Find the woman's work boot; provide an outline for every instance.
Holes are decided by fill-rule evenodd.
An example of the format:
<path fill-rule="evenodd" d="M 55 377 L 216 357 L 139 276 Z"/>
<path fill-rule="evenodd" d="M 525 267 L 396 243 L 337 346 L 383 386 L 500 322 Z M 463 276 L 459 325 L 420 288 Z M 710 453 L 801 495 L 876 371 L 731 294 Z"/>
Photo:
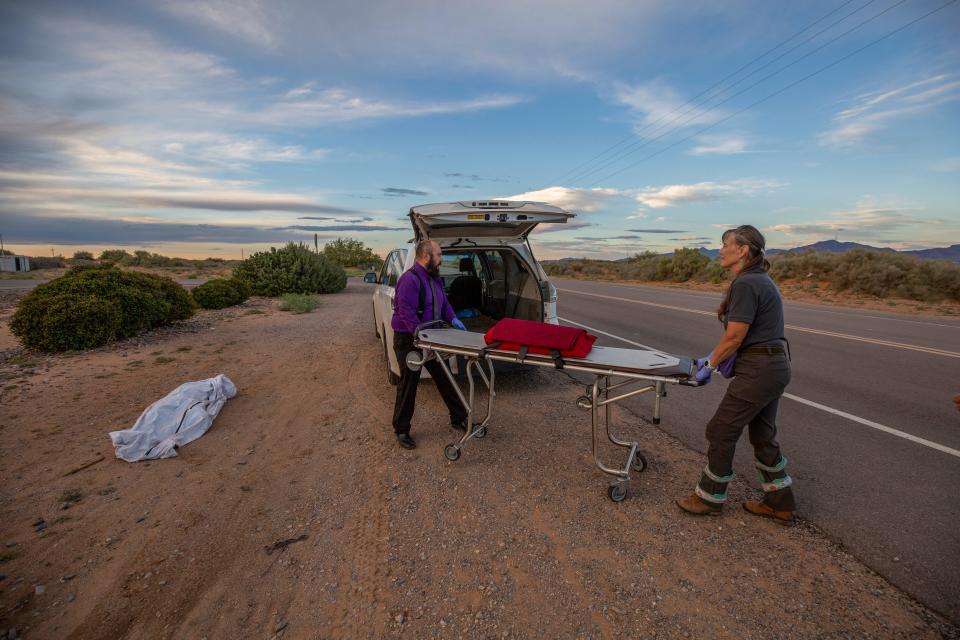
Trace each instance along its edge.
<path fill-rule="evenodd" d="M 743 503 L 743 508 L 749 513 L 763 517 L 769 518 L 780 524 L 789 525 L 794 524 L 794 513 L 791 511 L 778 511 L 761 501 L 747 501 Z"/>
<path fill-rule="evenodd" d="M 676 500 L 676 504 L 683 510 L 694 515 L 720 515 L 722 509 L 722 505 L 711 505 L 702 500 L 695 494 L 691 494 L 684 498 Z"/>

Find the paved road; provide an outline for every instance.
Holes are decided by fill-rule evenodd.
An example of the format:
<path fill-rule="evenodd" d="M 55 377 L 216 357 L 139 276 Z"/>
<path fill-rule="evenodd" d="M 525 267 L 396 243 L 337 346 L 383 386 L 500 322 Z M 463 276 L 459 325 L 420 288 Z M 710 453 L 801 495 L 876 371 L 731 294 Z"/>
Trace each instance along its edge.
<path fill-rule="evenodd" d="M 787 302 L 786 317 L 793 356 L 793 379 L 780 409 L 781 442 L 800 502 L 799 512 L 896 585 L 957 622 L 960 618 L 960 418 L 951 398 L 960 391 L 960 320 L 898 315 Z M 603 331 L 597 344 L 625 346 L 624 339 L 673 353 L 703 356 L 713 347 L 722 332 L 714 314 L 720 295 L 639 286 L 555 279 L 559 292 L 559 315 L 563 320 Z M 704 427 L 721 398 L 727 383 L 720 376 L 704 389 L 674 389 L 667 398 L 661 427 L 694 449 L 705 453 Z M 757 478 L 747 437 L 742 438 L 734 471 L 751 482 Z M 643 397 L 627 401 L 642 415 L 650 415 L 650 400 Z"/>

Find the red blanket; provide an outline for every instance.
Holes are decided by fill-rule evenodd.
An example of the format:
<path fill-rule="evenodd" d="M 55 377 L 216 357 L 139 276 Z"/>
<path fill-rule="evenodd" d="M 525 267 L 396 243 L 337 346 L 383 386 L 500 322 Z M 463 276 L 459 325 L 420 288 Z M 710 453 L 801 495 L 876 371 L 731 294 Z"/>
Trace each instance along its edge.
<path fill-rule="evenodd" d="M 522 358 L 528 353 L 552 356 L 558 368 L 563 368 L 563 357 L 571 357 L 582 358 L 589 354 L 597 338 L 582 329 L 523 320 L 505 318 L 501 320 L 485 334 L 485 342 L 491 348 L 520 352 Z"/>

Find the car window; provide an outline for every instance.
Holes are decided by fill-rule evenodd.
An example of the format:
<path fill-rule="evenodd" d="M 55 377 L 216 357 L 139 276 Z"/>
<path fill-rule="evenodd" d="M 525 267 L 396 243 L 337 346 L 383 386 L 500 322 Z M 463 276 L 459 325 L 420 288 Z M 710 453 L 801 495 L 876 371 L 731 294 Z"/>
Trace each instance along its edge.
<path fill-rule="evenodd" d="M 394 252 L 388 266 L 388 283 L 390 287 L 395 287 L 402 272 L 402 265 L 399 256 L 399 252 Z"/>
<path fill-rule="evenodd" d="M 504 260 L 502 254 L 498 251 L 486 251 L 484 256 L 487 267 L 489 270 L 492 281 L 503 281 L 505 276 Z"/>
<path fill-rule="evenodd" d="M 390 265 L 392 259 L 396 252 L 391 252 L 384 261 L 379 274 L 378 281 L 379 284 L 387 284 L 389 280 L 388 272 Z"/>

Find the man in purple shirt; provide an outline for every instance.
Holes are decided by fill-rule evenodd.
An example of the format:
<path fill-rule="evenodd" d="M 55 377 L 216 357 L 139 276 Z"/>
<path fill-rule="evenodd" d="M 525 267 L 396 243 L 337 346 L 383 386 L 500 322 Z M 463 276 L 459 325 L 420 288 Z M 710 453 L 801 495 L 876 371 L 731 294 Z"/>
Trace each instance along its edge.
<path fill-rule="evenodd" d="M 420 373 L 412 371 L 405 365 L 408 352 L 414 351 L 414 334 L 418 325 L 435 320 L 443 320 L 461 330 L 465 329 L 446 297 L 439 271 L 443 253 L 437 243 L 429 240 L 423 240 L 416 245 L 415 266 L 402 274 L 397 283 L 393 303 L 394 311 L 391 325 L 394 332 L 394 350 L 401 370 L 393 417 L 393 426 L 400 446 L 407 449 L 414 449 L 417 445 L 410 435 L 411 421 L 414 412 Z M 433 360 L 424 365 L 435 381 L 439 392 L 448 408 L 452 427 L 465 432 L 467 413 L 451 383 L 437 361 Z"/>

